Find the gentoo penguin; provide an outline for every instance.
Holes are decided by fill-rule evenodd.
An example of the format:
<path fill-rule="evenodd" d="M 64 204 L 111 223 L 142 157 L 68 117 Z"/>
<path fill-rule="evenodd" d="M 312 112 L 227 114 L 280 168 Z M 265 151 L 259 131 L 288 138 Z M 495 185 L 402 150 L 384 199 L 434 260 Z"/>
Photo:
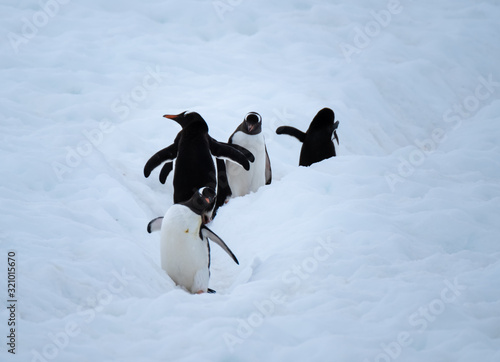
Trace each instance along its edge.
<path fill-rule="evenodd" d="M 217 175 L 213 157 L 229 158 L 247 170 L 251 167 L 249 161 L 253 161 L 254 157 L 250 152 L 243 148 L 218 142 L 208 135 L 208 127 L 204 119 L 196 112 L 184 112 L 177 115 L 165 115 L 164 117 L 176 121 L 183 128 L 177 135 L 173 144 L 153 155 L 147 162 L 144 168 L 144 176 L 148 178 L 153 169 L 165 162 L 160 174 L 160 181 L 164 183 L 169 173 L 173 168 L 172 160 L 176 159 L 173 182 L 174 190 L 174 203 L 184 202 L 190 199 L 194 191 L 206 186 L 217 190 Z M 208 222 L 213 211 L 207 211 L 206 217 Z"/>
<path fill-rule="evenodd" d="M 335 120 L 334 112 L 328 108 L 322 108 L 316 115 L 312 121 L 306 133 L 303 132 L 293 127 L 287 126 L 281 126 L 276 129 L 276 134 L 285 134 L 296 137 L 299 141 L 303 143 L 301 150 L 299 164 L 301 166 L 309 166 L 312 164 L 334 156 L 336 156 L 335 147 L 332 138 L 332 133 L 339 144 L 339 140 L 336 132 L 339 122 Z"/>
<path fill-rule="evenodd" d="M 153 231 L 161 230 L 161 266 L 176 284 L 186 288 L 189 292 L 196 294 L 215 291 L 208 288 L 210 272 L 210 250 L 209 239 L 217 244 L 228 253 L 235 262 L 239 264 L 238 260 L 222 239 L 221 239 L 202 223 L 202 214 L 213 207 L 216 196 L 215 189 L 204 187 L 194 193 L 192 197 L 187 201 L 171 206 L 164 216 L 152 220 L 148 225 L 147 229 L 149 233 Z"/>
<path fill-rule="evenodd" d="M 271 165 L 262 131 L 262 117 L 257 112 L 250 112 L 245 117 L 243 121 L 229 138 L 228 143 L 234 145 L 240 146 L 250 151 L 255 156 L 255 160 L 250 166 L 250 170 L 246 171 L 230 160 L 225 162 L 226 172 L 230 193 L 233 197 L 242 196 L 252 192 L 256 192 L 259 187 L 271 183 L 272 177 Z"/>

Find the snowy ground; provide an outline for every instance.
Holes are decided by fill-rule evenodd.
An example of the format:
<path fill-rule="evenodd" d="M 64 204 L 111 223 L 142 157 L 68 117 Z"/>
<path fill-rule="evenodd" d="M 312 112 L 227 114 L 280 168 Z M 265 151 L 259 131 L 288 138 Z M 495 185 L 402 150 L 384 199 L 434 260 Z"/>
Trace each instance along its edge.
<path fill-rule="evenodd" d="M 108 1 L 31 0 L 22 2 L 4 1 L 0 7 L 0 103 L 0 152 L 2 176 L 0 183 L 0 293 L 7 306 L 7 252 L 16 253 L 15 357 L 8 352 L 10 310 L 0 312 L 1 361 L 295 361 L 316 360 L 347 361 L 500 361 L 500 250 L 499 246 L 500 130 L 499 5 L 497 1 L 306 1 Z M 176 287 L 159 266 L 159 234 L 147 235 L 146 224 L 154 217 L 163 215 L 172 202 L 171 177 L 160 185 L 157 170 L 146 180 L 141 171 L 149 156 L 171 143 L 180 127 L 160 116 L 186 110 L 197 111 L 207 120 L 213 137 L 224 142 L 249 110 L 261 113 L 274 176 L 272 185 L 224 205 L 210 227 L 226 241 L 241 262 L 239 266 L 214 245 L 211 285 L 218 294 L 193 296 Z M 294 138 L 274 135 L 276 127 L 286 124 L 305 130 L 317 111 L 326 106 L 332 108 L 340 121 L 338 157 L 304 168 L 297 167 L 300 145 Z"/>

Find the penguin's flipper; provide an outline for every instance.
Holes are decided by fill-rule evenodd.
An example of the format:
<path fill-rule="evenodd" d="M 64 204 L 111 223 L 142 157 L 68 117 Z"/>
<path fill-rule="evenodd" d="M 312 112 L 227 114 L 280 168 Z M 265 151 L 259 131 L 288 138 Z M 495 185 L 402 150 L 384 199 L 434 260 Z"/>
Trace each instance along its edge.
<path fill-rule="evenodd" d="M 339 139 L 336 131 L 332 132 L 334 133 L 334 137 L 336 140 L 339 146 Z"/>
<path fill-rule="evenodd" d="M 214 218 L 217 211 L 220 206 L 223 206 L 226 201 L 232 194 L 231 188 L 230 188 L 227 176 L 227 172 L 224 160 L 220 159 L 216 159 L 217 171 L 217 192 L 216 205 L 213 213 L 212 218 Z"/>
<path fill-rule="evenodd" d="M 169 161 L 170 162 L 166 162 L 162 168 L 161 173 L 160 171 L 159 179 L 162 184 L 165 184 L 167 178 L 170 172 L 172 171 L 173 167 L 173 162 Z"/>
<path fill-rule="evenodd" d="M 230 142 L 226 144 L 224 143 L 221 144 L 234 148 L 242 153 L 248 160 L 249 161 L 253 163 L 255 160 L 255 158 L 253 154 L 247 149 L 246 148 L 236 144 L 233 144 Z"/>
<path fill-rule="evenodd" d="M 159 166 L 162 163 L 166 161 L 170 161 L 174 160 L 177 156 L 178 150 L 178 146 L 182 131 L 179 132 L 174 140 L 173 144 L 161 150 L 152 156 L 147 162 L 144 168 L 144 176 L 147 178 L 151 174 L 152 170 Z"/>
<path fill-rule="evenodd" d="M 154 231 L 159 231 L 161 228 L 163 217 L 157 217 L 149 222 L 147 226 L 147 229 L 148 233 L 152 233 Z"/>
<path fill-rule="evenodd" d="M 306 135 L 307 134 L 293 127 L 289 126 L 281 126 L 276 129 L 276 133 L 279 134 L 286 134 L 292 136 L 296 138 L 301 142 L 304 142 Z"/>
<path fill-rule="evenodd" d="M 159 166 L 162 163 L 166 161 L 170 161 L 176 158 L 177 154 L 177 144 L 175 143 L 166 148 L 162 149 L 151 157 L 147 162 L 144 168 L 144 176 L 147 178 L 151 174 L 152 170 Z"/>
<path fill-rule="evenodd" d="M 333 130 L 334 137 L 336 140 L 339 146 L 339 139 L 336 131 L 337 127 L 338 129 L 339 121 L 336 121 L 334 124 L 334 132 Z"/>
<path fill-rule="evenodd" d="M 265 167 L 265 171 L 266 185 L 267 185 L 271 184 L 272 178 L 272 173 L 270 159 L 267 151 L 267 147 L 265 147 L 266 158 Z"/>
<path fill-rule="evenodd" d="M 238 163 L 248 171 L 250 168 L 250 164 L 248 158 L 240 151 L 236 147 L 232 147 L 235 145 L 230 145 L 223 143 L 218 142 L 213 139 L 210 139 L 210 149 L 213 156 L 220 158 L 227 158 L 234 162 Z M 248 151 L 247 152 L 254 158 L 253 154 Z"/>
<path fill-rule="evenodd" d="M 233 253 L 221 238 L 214 233 L 207 227 L 203 224 L 200 229 L 200 233 L 202 238 L 207 238 L 211 240 L 220 246 L 223 250 L 227 252 L 235 262 L 235 263 L 239 265 L 239 263 L 236 257 Z"/>

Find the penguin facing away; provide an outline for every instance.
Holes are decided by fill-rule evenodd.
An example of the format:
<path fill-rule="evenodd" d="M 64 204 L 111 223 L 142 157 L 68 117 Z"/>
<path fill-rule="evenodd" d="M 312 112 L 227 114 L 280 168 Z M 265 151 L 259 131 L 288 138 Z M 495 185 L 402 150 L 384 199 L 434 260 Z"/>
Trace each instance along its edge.
<path fill-rule="evenodd" d="M 174 203 L 184 202 L 190 199 L 194 191 L 204 187 L 210 187 L 217 190 L 217 174 L 213 157 L 230 159 L 247 170 L 251 167 L 249 161 L 254 161 L 254 156 L 248 151 L 240 147 L 218 142 L 208 135 L 208 127 L 204 119 L 196 112 L 184 112 L 177 115 L 165 115 L 164 117 L 173 120 L 183 127 L 171 145 L 154 154 L 147 162 L 144 168 L 144 176 L 148 178 L 153 169 L 165 162 L 160 173 L 160 181 L 164 183 L 169 173 L 174 169 L 174 177 L 173 181 L 174 191 Z M 206 214 L 206 223 L 210 219 L 212 211 L 208 210 Z M 172 161 L 176 159 L 175 170 Z"/>
<path fill-rule="evenodd" d="M 215 202 L 216 194 L 214 188 L 204 187 L 194 193 L 190 199 L 182 203 L 172 205 L 164 216 L 152 220 L 148 225 L 147 229 L 149 233 L 154 231 L 161 230 L 161 266 L 176 284 L 183 287 L 191 293 L 196 294 L 207 292 L 215 292 L 208 287 L 210 273 L 210 248 L 209 239 L 217 244 L 231 256 L 235 263 L 239 264 L 238 260 L 223 240 L 203 224 L 202 214 L 212 208 Z"/>
<path fill-rule="evenodd" d="M 281 126 L 276 129 L 276 134 L 285 134 L 293 136 L 303 143 L 301 150 L 299 162 L 299 166 L 309 166 L 314 163 L 336 156 L 335 147 L 332 138 L 332 134 L 339 145 L 339 140 L 336 131 L 340 122 L 335 120 L 335 116 L 333 111 L 329 108 L 324 108 L 319 111 L 311 122 L 307 132 L 303 132 L 293 127 L 287 126 Z"/>
<path fill-rule="evenodd" d="M 248 150 L 254 155 L 255 161 L 250 165 L 250 169 L 246 171 L 230 160 L 226 161 L 226 171 L 230 193 L 233 197 L 242 196 L 252 192 L 256 192 L 261 186 L 270 184 L 272 180 L 272 174 L 271 165 L 265 142 L 264 136 L 262 132 L 262 117 L 257 112 L 249 112 L 241 123 L 236 129 L 229 139 L 228 143 L 232 145 L 238 145 Z"/>

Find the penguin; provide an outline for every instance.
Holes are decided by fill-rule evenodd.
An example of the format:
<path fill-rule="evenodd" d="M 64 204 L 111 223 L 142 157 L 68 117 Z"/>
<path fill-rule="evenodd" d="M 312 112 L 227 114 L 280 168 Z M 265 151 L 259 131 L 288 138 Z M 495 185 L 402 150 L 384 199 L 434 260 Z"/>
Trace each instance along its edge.
<path fill-rule="evenodd" d="M 165 162 L 160 173 L 160 182 L 164 183 L 169 173 L 174 169 L 174 176 L 173 180 L 174 192 L 173 199 L 175 203 L 180 203 L 190 199 L 194 191 L 206 186 L 217 190 L 217 174 L 213 157 L 231 159 L 248 171 L 250 167 L 250 162 L 254 162 L 254 155 L 242 147 L 219 142 L 208 135 L 208 127 L 204 119 L 197 112 L 183 112 L 177 115 L 164 115 L 165 118 L 173 120 L 179 124 L 182 128 L 171 145 L 154 154 L 147 162 L 144 168 L 144 176 L 148 178 L 153 169 Z M 206 213 L 204 222 L 209 222 L 214 213 L 214 209 Z M 175 168 L 172 162 L 175 158 Z"/>
<path fill-rule="evenodd" d="M 262 132 L 262 117 L 256 112 L 249 112 L 244 118 L 243 122 L 239 125 L 229 139 L 228 143 L 232 145 L 237 145 L 243 147 L 251 152 L 254 156 L 255 160 L 250 166 L 250 170 L 246 171 L 230 160 L 227 160 L 225 165 L 229 188 L 228 193 L 234 197 L 246 195 L 251 192 L 256 192 L 261 186 L 270 184 L 272 180 L 272 174 L 271 165 L 265 142 L 264 136 Z"/>
<path fill-rule="evenodd" d="M 335 116 L 333 111 L 329 108 L 322 108 L 316 115 L 312 121 L 306 133 L 303 132 L 293 127 L 287 126 L 281 126 L 276 129 L 276 134 L 285 134 L 296 137 L 299 141 L 303 143 L 301 150 L 299 162 L 299 166 L 309 166 L 314 163 L 336 156 L 335 147 L 332 138 L 332 133 L 339 145 L 339 140 L 336 131 L 340 122 L 335 120 Z"/>
<path fill-rule="evenodd" d="M 209 239 L 217 244 L 239 265 L 239 261 L 223 240 L 203 224 L 202 216 L 204 212 L 211 209 L 215 202 L 216 194 L 215 190 L 209 187 L 204 187 L 196 191 L 188 201 L 172 205 L 164 216 L 152 220 L 148 225 L 147 229 L 148 233 L 161 230 L 161 266 L 175 283 L 193 294 L 198 294 L 206 292 L 215 293 L 212 289 L 208 288 L 210 273 L 210 248 Z"/>

